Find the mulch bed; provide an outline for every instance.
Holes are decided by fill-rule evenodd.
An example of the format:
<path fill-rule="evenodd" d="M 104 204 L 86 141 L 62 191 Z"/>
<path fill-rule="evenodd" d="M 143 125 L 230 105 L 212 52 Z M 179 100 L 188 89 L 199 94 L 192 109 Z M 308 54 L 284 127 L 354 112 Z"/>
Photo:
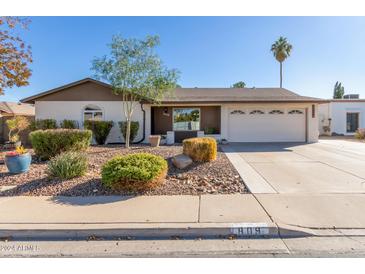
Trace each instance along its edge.
<path fill-rule="evenodd" d="M 17 175 L 13 175 L 8 173 L 5 165 L 0 165 L 0 188 L 3 186 L 15 185 L 15 188 L 0 192 L 0 196 L 13 196 L 17 195 L 38 196 L 56 195 L 71 196 L 119 195 L 188 195 L 211 194 L 222 194 L 245 193 L 248 191 L 239 175 L 223 152 L 218 152 L 216 161 L 204 163 L 194 163 L 184 170 L 180 170 L 174 167 L 171 162 L 171 157 L 176 155 L 182 153 L 182 146 L 163 146 L 156 148 L 141 145 L 132 147 L 132 149 L 128 150 L 121 146 L 106 146 L 94 146 L 89 148 L 87 152 L 89 163 L 88 173 L 83 177 L 66 180 L 52 179 L 47 176 L 46 172 L 47 162 L 37 162 L 34 156 L 29 172 Z M 101 166 L 108 160 L 116 155 L 141 152 L 146 152 L 162 156 L 169 161 L 169 170 L 164 184 L 153 190 L 136 193 L 130 192 L 117 192 L 103 186 L 101 182 Z"/>

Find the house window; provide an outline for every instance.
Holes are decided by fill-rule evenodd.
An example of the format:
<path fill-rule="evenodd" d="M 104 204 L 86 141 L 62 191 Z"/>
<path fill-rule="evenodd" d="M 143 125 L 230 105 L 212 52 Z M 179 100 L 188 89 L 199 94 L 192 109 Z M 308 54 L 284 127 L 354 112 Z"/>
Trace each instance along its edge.
<path fill-rule="evenodd" d="M 83 116 L 84 120 L 84 121 L 89 120 L 103 120 L 103 111 L 97 106 L 88 106 L 84 108 Z"/>
<path fill-rule="evenodd" d="M 260 110 L 253 110 L 249 113 L 252 114 L 264 114 L 264 112 Z"/>
<path fill-rule="evenodd" d="M 198 108 L 174 108 L 173 111 L 173 130 L 176 131 L 196 131 L 200 130 L 200 109 Z"/>
<path fill-rule="evenodd" d="M 312 105 L 312 118 L 315 118 L 315 105 Z"/>
<path fill-rule="evenodd" d="M 353 133 L 358 129 L 359 125 L 359 113 L 346 113 L 346 132 L 349 133 Z"/>
<path fill-rule="evenodd" d="M 229 113 L 233 115 L 236 114 L 245 114 L 245 112 L 240 110 L 233 110 L 233 111 Z"/>
<path fill-rule="evenodd" d="M 291 110 L 287 113 L 290 114 L 303 114 L 303 111 L 295 109 L 293 110 Z"/>
<path fill-rule="evenodd" d="M 268 113 L 271 114 L 284 114 L 284 112 L 280 110 L 272 110 Z"/>

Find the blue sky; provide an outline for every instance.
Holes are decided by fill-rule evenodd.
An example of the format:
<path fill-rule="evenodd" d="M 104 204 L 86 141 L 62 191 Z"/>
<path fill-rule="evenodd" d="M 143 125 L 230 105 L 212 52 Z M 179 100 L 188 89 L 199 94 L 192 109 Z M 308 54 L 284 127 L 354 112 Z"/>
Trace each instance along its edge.
<path fill-rule="evenodd" d="M 179 82 L 183 87 L 228 87 L 235 82 L 242 80 L 250 87 L 275 87 L 279 85 L 279 65 L 270 52 L 271 44 L 281 35 L 286 37 L 293 46 L 292 56 L 284 63 L 284 87 L 303 95 L 325 98 L 331 97 L 335 81 L 341 81 L 345 87 L 346 93 L 358 93 L 365 99 L 365 17 L 31 17 L 32 22 L 28 31 L 23 34 L 24 39 L 32 46 L 34 62 L 31 66 L 33 73 L 28 87 L 7 89 L 4 96 L 0 96 L 0 101 L 13 101 L 93 75 L 90 69 L 92 59 L 108 53 L 107 45 L 111 40 L 112 34 L 120 34 L 126 37 L 142 38 L 148 34 L 160 34 L 161 44 L 157 51 L 167 67 L 180 69 L 181 75 Z"/>

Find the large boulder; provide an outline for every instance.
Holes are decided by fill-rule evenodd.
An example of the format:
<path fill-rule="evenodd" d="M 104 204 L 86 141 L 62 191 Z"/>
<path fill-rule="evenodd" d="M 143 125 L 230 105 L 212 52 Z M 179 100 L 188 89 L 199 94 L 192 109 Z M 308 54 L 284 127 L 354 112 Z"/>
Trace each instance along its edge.
<path fill-rule="evenodd" d="M 182 169 L 183 169 L 189 166 L 193 162 L 191 158 L 188 156 L 184 154 L 180 154 L 172 158 L 172 162 L 177 168 Z"/>

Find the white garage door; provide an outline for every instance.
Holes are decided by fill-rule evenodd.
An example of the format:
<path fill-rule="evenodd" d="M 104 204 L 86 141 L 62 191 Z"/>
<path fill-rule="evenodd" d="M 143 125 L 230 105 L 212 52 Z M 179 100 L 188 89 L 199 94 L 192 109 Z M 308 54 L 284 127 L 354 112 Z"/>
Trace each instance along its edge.
<path fill-rule="evenodd" d="M 228 137 L 230 142 L 305 142 L 306 138 L 306 128 L 305 109 L 246 109 L 234 108 L 229 111 Z"/>

